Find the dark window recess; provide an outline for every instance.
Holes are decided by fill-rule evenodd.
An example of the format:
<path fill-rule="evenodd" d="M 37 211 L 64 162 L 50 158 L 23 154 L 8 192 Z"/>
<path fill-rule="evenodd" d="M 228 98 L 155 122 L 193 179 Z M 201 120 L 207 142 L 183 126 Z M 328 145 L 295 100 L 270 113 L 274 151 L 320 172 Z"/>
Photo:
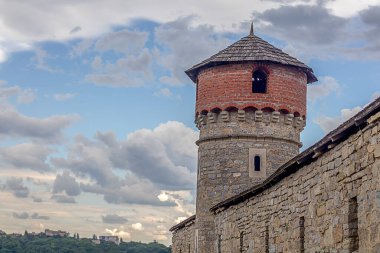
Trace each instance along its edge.
<path fill-rule="evenodd" d="M 257 155 L 254 157 L 254 170 L 256 171 L 260 171 L 261 169 L 261 157 Z"/>
<path fill-rule="evenodd" d="M 218 249 L 218 253 L 221 253 L 221 235 L 218 235 L 218 244 L 217 245 Z"/>
<path fill-rule="evenodd" d="M 300 217 L 299 223 L 300 235 L 300 253 L 304 253 L 305 251 L 305 228 L 304 223 L 305 225 L 305 219 L 304 217 Z"/>
<path fill-rule="evenodd" d="M 243 251 L 243 244 L 244 240 L 243 242 L 244 238 L 244 235 L 242 231 L 240 234 L 240 253 L 244 252 Z"/>
<path fill-rule="evenodd" d="M 265 229 L 265 253 L 269 253 L 269 226 L 266 226 Z"/>
<path fill-rule="evenodd" d="M 266 93 L 267 91 L 267 75 L 262 71 L 255 71 L 252 76 L 252 92 L 255 93 Z"/>
<path fill-rule="evenodd" d="M 191 246 L 192 245 L 188 244 L 188 253 L 191 253 Z"/>
<path fill-rule="evenodd" d="M 359 245 L 358 224 L 358 206 L 357 197 L 355 197 L 350 199 L 349 204 L 348 219 L 349 237 L 350 245 L 349 243 L 350 252 L 355 252 L 359 250 Z"/>

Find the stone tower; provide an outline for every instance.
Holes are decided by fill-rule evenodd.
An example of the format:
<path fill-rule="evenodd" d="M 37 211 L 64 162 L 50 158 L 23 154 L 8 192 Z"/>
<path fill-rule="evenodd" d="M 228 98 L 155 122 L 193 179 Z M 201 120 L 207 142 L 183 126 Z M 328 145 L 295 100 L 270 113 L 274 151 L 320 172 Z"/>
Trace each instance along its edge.
<path fill-rule="evenodd" d="M 195 232 L 195 252 L 205 253 L 215 252 L 215 246 L 216 242 L 213 217 L 209 209 L 214 205 L 247 189 L 267 179 L 280 166 L 298 154 L 301 146 L 300 133 L 305 126 L 306 108 L 306 96 L 307 84 L 317 80 L 313 73 L 312 69 L 253 34 L 252 26 L 250 34 L 223 50 L 189 69 L 185 72 L 196 84 L 196 103 L 195 122 L 200 131 L 200 136 L 198 142 L 198 169 Z"/>

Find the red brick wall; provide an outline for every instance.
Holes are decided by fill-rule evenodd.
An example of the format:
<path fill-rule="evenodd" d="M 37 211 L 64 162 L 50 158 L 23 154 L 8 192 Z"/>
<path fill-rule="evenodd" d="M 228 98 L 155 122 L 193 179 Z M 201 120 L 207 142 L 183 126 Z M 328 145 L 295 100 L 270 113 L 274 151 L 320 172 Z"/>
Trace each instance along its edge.
<path fill-rule="evenodd" d="M 200 113 L 203 111 L 210 111 L 215 108 L 224 110 L 230 107 L 235 107 L 239 109 L 243 109 L 249 107 L 254 107 L 258 109 L 269 107 L 275 110 L 286 110 L 291 113 L 297 112 L 302 116 L 306 116 L 306 92 L 307 78 L 305 73 L 293 67 L 282 66 L 273 64 L 246 63 L 240 64 L 233 64 L 217 66 L 202 70 L 198 76 L 198 83 L 196 109 L 196 113 Z M 252 93 L 252 72 L 258 68 L 263 69 L 268 75 L 267 93 Z"/>

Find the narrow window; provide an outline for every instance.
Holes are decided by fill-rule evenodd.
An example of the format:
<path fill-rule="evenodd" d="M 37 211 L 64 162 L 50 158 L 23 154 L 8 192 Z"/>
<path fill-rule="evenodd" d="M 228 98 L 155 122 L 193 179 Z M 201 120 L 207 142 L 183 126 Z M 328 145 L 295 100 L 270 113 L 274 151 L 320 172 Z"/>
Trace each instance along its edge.
<path fill-rule="evenodd" d="M 258 70 L 258 71 L 253 72 L 252 79 L 252 92 L 255 93 L 266 93 L 267 91 L 267 75 L 262 71 Z"/>
<path fill-rule="evenodd" d="M 191 253 L 191 246 L 192 245 L 188 244 L 188 253 Z"/>
<path fill-rule="evenodd" d="M 198 231 L 200 230 L 196 229 L 195 232 L 195 251 L 193 252 L 198 253 Z"/>
<path fill-rule="evenodd" d="M 261 169 L 261 160 L 260 156 L 256 155 L 255 157 L 254 155 L 254 171 L 260 171 Z"/>
<path fill-rule="evenodd" d="M 349 237 L 350 245 L 349 243 L 350 252 L 354 252 L 359 250 L 359 245 L 358 224 L 358 206 L 357 197 L 355 197 L 350 199 L 349 203 L 348 222 L 349 233 Z"/>
<path fill-rule="evenodd" d="M 221 235 L 218 235 L 217 250 L 218 253 L 221 253 Z"/>
<path fill-rule="evenodd" d="M 300 253 L 304 253 L 305 251 L 305 226 L 304 228 L 305 219 L 304 217 L 300 217 L 299 223 L 300 233 Z"/>
<path fill-rule="evenodd" d="M 244 252 L 243 251 L 243 244 L 244 240 L 243 236 L 244 236 L 243 232 L 241 232 L 240 235 L 240 253 Z"/>
<path fill-rule="evenodd" d="M 265 229 L 265 253 L 269 253 L 269 226 L 266 226 Z"/>

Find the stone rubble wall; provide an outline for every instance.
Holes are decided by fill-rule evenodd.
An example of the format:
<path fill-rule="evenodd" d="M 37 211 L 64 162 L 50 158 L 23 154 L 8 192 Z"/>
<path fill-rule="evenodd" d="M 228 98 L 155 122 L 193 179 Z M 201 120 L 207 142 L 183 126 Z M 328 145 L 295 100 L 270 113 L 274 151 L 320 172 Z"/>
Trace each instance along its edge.
<path fill-rule="evenodd" d="M 339 252 L 346 253 L 350 252 L 352 226 L 350 222 L 350 200 L 357 199 L 358 209 L 358 218 L 359 252 L 374 253 L 380 253 L 380 124 L 376 123 L 366 127 L 323 154 L 316 160 L 283 179 L 272 187 L 247 200 L 223 210 L 218 210 L 215 217 L 216 239 L 215 245 L 220 244 L 220 253 L 261 252 L 301 252 L 301 234 L 300 219 L 304 216 L 304 252 Z"/>
<path fill-rule="evenodd" d="M 195 251 L 195 247 L 194 249 L 195 243 L 195 235 L 194 222 L 193 222 L 189 224 L 188 224 L 184 227 L 173 232 L 173 236 L 172 241 L 173 242 L 172 247 L 172 252 L 179 253 L 194 253 Z"/>

